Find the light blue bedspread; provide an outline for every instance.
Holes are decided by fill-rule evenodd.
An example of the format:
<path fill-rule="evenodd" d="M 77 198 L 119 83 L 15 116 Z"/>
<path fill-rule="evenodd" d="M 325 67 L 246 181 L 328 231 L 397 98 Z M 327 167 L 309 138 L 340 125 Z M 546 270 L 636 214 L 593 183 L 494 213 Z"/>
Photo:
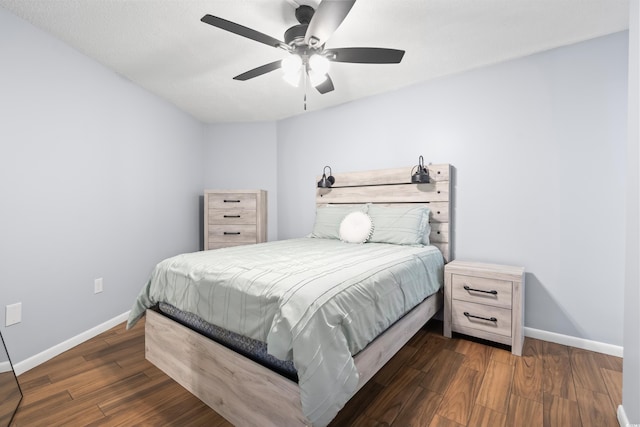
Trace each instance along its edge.
<path fill-rule="evenodd" d="M 361 350 L 373 339 L 425 298 L 439 290 L 443 284 L 443 257 L 434 246 L 416 247 L 374 243 L 350 244 L 328 239 L 302 238 L 179 255 L 160 262 L 154 270 L 149 281 L 140 293 L 132 309 L 127 326 L 132 327 L 148 308 L 161 301 L 197 315 L 209 322 L 235 332 L 267 343 L 269 353 L 280 359 L 293 361 L 298 373 L 303 412 L 314 426 L 325 426 L 331 420 L 355 392 L 359 380 L 352 356 Z"/>

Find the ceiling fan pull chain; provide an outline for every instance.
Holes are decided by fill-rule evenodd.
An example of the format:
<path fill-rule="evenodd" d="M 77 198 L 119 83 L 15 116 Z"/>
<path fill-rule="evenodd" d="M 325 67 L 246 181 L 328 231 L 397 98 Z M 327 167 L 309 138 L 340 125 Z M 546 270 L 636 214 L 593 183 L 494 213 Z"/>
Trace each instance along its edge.
<path fill-rule="evenodd" d="M 307 109 L 307 92 L 308 72 L 305 65 L 305 67 L 303 75 L 304 95 L 304 111 L 308 110 Z"/>

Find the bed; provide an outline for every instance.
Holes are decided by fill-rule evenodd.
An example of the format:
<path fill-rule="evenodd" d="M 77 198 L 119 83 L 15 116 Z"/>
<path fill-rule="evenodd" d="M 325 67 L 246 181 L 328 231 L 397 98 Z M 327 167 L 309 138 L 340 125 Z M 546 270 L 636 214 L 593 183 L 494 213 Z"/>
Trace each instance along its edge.
<path fill-rule="evenodd" d="M 428 184 L 410 184 L 411 168 L 405 168 L 338 174 L 333 188 L 317 189 L 316 200 L 318 215 L 311 237 L 182 255 L 163 261 L 134 305 L 128 327 L 146 312 L 145 335 L 146 358 L 235 425 L 288 426 L 327 425 L 346 401 L 362 387 L 442 306 L 442 265 L 450 259 L 449 240 L 449 164 L 428 166 L 433 180 Z M 270 354 L 284 361 L 294 360 L 295 371 L 288 375 L 231 349 L 222 341 L 214 340 L 174 313 L 157 309 L 159 302 L 180 305 L 179 309 L 199 316 L 230 331 L 266 343 Z M 321 236 L 320 214 L 363 210 L 380 225 L 370 234 L 372 243 L 352 244 Z M 383 216 L 395 211 L 410 212 L 428 212 L 429 222 L 425 229 L 430 244 L 391 244 L 385 240 L 403 236 L 402 231 L 384 236 Z"/>

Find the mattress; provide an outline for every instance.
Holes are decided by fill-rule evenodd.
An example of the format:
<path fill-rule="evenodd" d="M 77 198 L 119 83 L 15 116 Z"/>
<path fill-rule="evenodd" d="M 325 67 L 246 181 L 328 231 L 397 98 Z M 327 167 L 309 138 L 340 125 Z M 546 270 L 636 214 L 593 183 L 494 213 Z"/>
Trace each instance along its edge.
<path fill-rule="evenodd" d="M 411 309 L 442 287 L 444 261 L 439 250 L 432 246 L 410 246 L 379 243 L 349 244 L 333 239 L 302 238 L 178 255 L 158 264 L 132 307 L 127 327 L 132 327 L 148 308 L 166 302 L 207 322 L 232 332 L 267 344 L 268 353 L 277 359 L 293 363 L 298 375 L 303 413 L 315 425 L 326 425 L 357 390 L 359 375 L 352 357 Z"/>
<path fill-rule="evenodd" d="M 197 315 L 183 311 L 167 303 L 160 302 L 157 307 L 162 313 L 174 320 L 192 329 L 238 353 L 282 375 L 295 382 L 299 381 L 298 380 L 297 372 L 291 360 L 285 361 L 279 359 L 267 353 L 267 343 L 249 338 L 209 323 L 205 321 Z"/>

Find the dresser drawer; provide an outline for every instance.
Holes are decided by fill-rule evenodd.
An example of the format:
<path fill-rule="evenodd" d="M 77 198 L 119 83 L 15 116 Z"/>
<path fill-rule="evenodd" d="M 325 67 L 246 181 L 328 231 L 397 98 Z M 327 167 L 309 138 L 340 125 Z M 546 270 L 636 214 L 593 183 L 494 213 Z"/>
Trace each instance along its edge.
<path fill-rule="evenodd" d="M 452 274 L 451 281 L 451 294 L 453 299 L 484 304 L 511 309 L 512 305 L 512 282 L 502 280 L 456 274 Z"/>
<path fill-rule="evenodd" d="M 463 301 L 455 301 L 452 305 L 452 325 L 454 330 L 461 328 L 470 328 L 508 337 L 511 336 L 512 310 Z M 490 319 L 492 318 L 496 320 L 484 320 L 476 317 L 480 317 Z"/>
<path fill-rule="evenodd" d="M 212 225 L 239 224 L 256 224 L 257 214 L 255 210 L 248 210 L 233 208 L 235 209 L 209 209 L 208 214 L 208 224 Z"/>
<path fill-rule="evenodd" d="M 247 225 L 239 224 L 237 225 L 210 225 L 208 232 L 208 243 L 219 243 L 223 242 L 234 243 L 257 243 L 257 236 L 256 225 Z"/>
<path fill-rule="evenodd" d="M 256 194 L 246 193 L 212 193 L 208 195 L 208 209 L 230 209 L 253 210 L 255 211 L 257 206 L 257 199 Z"/>

